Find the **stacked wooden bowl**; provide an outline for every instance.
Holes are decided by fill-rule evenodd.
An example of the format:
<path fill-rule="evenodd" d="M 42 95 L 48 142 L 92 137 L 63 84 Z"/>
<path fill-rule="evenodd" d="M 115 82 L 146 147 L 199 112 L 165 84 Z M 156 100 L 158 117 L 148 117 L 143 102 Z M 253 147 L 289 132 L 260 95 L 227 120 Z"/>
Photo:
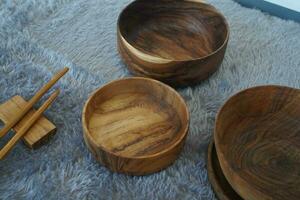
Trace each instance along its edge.
<path fill-rule="evenodd" d="M 281 86 L 260 86 L 247 89 L 236 94 L 227 101 L 218 113 L 215 126 L 214 141 L 209 148 L 208 161 L 209 177 L 217 195 L 221 199 L 243 199 L 258 200 L 276 199 L 280 200 L 284 199 L 293 200 L 300 199 L 300 94 L 300 90 Z"/>

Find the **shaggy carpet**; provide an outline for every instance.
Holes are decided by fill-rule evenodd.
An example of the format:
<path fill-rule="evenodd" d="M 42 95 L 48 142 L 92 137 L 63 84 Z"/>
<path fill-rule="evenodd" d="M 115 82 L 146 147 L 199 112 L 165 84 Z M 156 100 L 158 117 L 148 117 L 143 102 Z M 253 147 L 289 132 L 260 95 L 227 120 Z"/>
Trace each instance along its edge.
<path fill-rule="evenodd" d="M 208 180 L 206 168 L 206 149 L 212 135 L 216 112 L 228 97 L 240 90 L 252 86 L 266 84 L 280 84 L 300 88 L 300 25 L 292 21 L 286 21 L 263 13 L 257 10 L 245 8 L 231 0 L 208 0 L 226 16 L 230 26 L 230 38 L 224 61 L 219 70 L 207 80 L 196 86 L 178 90 L 188 104 L 191 117 L 190 131 L 183 151 L 179 158 L 172 166 L 161 172 L 148 176 L 136 177 L 112 173 L 97 163 L 87 149 L 83 141 L 81 123 L 81 113 L 84 102 L 93 90 L 112 80 L 130 75 L 118 54 L 116 47 L 116 23 L 119 12 L 129 3 L 129 0 L 49 0 L 45 1 L 31 0 L 1 0 L 0 8 L 0 103 L 14 95 L 19 94 L 28 99 L 58 70 L 64 66 L 70 66 L 70 71 L 54 88 L 62 88 L 62 93 L 46 114 L 58 127 L 57 134 L 45 145 L 37 150 L 29 150 L 22 143 L 18 144 L 5 160 L 0 161 L 0 199 L 163 199 L 216 199 Z"/>

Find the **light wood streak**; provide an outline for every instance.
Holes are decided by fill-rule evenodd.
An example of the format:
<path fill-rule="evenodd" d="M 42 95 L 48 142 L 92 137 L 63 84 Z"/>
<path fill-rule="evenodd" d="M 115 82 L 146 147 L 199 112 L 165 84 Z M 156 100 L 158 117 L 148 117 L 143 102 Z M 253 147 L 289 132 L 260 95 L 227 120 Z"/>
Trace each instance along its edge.
<path fill-rule="evenodd" d="M 142 52 L 137 49 L 136 49 L 131 45 L 121 36 L 120 37 L 121 39 L 124 44 L 128 49 L 131 52 L 140 59 L 147 62 L 150 62 L 158 64 L 165 64 L 171 62 L 171 60 L 161 58 L 150 55 Z"/>

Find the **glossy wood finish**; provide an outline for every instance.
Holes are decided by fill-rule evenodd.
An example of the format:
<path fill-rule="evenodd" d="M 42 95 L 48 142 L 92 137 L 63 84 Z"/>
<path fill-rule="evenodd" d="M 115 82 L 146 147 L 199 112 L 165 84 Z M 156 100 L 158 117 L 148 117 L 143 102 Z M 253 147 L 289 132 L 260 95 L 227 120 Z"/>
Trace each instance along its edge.
<path fill-rule="evenodd" d="M 56 129 L 55 125 L 44 116 L 41 116 L 36 122 L 27 132 L 24 136 L 23 139 L 24 143 L 30 148 L 37 148 L 42 144 L 46 142 L 49 138 L 55 134 L 56 130 Z M 4 122 L 4 124 L 8 123 L 16 115 L 14 114 L 22 111 L 22 110 L 25 106 L 27 102 L 20 96 L 14 96 L 14 97 L 10 99 L 4 103 L 0 105 L 0 120 Z M 22 127 L 27 123 L 30 118 L 36 111 L 35 109 L 31 109 L 13 128 L 14 132 L 19 132 L 21 128 Z"/>
<path fill-rule="evenodd" d="M 221 167 L 224 174 L 228 181 L 238 194 L 245 199 L 257 200 L 276 199 L 281 200 L 285 199 L 292 200 L 300 199 L 300 94 L 300 90 L 281 86 L 259 86 L 242 91 L 229 99 L 221 109 L 217 117 L 215 132 L 215 140 L 217 152 Z"/>
<path fill-rule="evenodd" d="M 173 85 L 183 86 L 193 84 L 205 79 L 211 74 L 216 71 L 223 59 L 229 36 L 229 29 L 225 18 L 213 6 L 195 1 L 159 0 L 147 1 L 149 0 L 137 0 L 126 7 L 119 16 L 118 25 L 118 49 L 123 59 L 131 71 L 135 74 L 149 77 L 163 81 Z"/>
<path fill-rule="evenodd" d="M 209 180 L 218 199 L 221 200 L 242 200 L 242 198 L 233 190 L 231 186 L 226 179 L 224 175 L 220 166 L 215 147 L 213 139 L 209 144 L 208 148 L 207 167 Z"/>
<path fill-rule="evenodd" d="M 98 90 L 89 98 L 84 107 L 82 118 L 84 133 L 84 138 L 87 145 L 96 158 L 101 163 L 113 171 L 136 175 L 142 175 L 158 171 L 170 165 L 177 157 L 181 150 L 188 130 L 189 120 L 188 110 L 184 101 L 176 91 L 170 87 L 162 83 L 152 79 L 142 78 L 126 78 L 109 83 Z"/>

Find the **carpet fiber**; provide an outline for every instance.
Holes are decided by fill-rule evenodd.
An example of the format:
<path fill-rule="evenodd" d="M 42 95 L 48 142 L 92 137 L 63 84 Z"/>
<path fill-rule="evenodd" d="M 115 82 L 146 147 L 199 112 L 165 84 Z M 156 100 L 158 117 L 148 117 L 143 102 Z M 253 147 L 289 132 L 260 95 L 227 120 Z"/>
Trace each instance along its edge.
<path fill-rule="evenodd" d="M 182 153 L 174 165 L 163 171 L 149 176 L 135 177 L 112 173 L 97 163 L 87 149 L 83 141 L 81 123 L 81 112 L 85 101 L 91 92 L 107 82 L 130 75 L 120 58 L 116 48 L 116 25 L 117 17 L 123 7 L 129 3 L 129 0 L 49 0 L 45 1 L 31 0 L 14 1 L 10 0 L 1 0 L 0 8 L 0 103 L 14 95 L 19 94 L 28 99 L 58 70 L 64 66 L 70 66 L 70 71 L 54 88 L 62 88 L 62 93 L 46 114 L 58 127 L 57 134 L 46 145 L 35 151 L 27 149 L 22 143 L 18 144 L 5 160 L 0 161 L 0 199 L 145 199 L 216 199 L 208 180 L 206 168 L 206 149 L 212 135 L 216 112 L 229 96 L 242 89 L 252 86 L 266 84 L 280 84 L 300 88 L 300 24 L 290 21 L 286 21 L 263 13 L 257 10 L 245 8 L 231 0 L 209 0 L 208 2 L 217 7 L 227 18 L 230 28 L 230 38 L 224 61 L 220 69 L 209 79 L 196 86 L 178 90 L 188 104 L 191 117 L 190 131 Z"/>

